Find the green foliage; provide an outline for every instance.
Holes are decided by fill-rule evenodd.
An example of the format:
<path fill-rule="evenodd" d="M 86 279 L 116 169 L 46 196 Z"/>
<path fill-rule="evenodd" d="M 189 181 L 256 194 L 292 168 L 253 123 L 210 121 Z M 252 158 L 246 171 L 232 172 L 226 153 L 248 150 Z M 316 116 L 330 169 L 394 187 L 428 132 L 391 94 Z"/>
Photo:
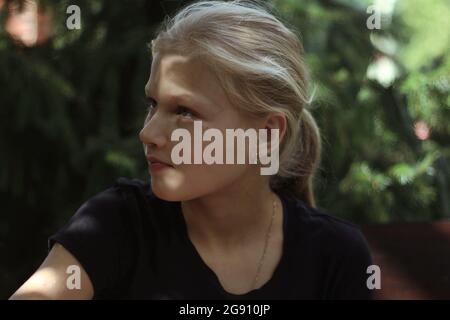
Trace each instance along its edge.
<path fill-rule="evenodd" d="M 331 212 L 361 223 L 370 223 L 396 221 L 423 221 L 450 217 L 449 185 L 450 83 L 450 22 L 449 18 L 450 2 L 443 0 L 432 1 L 420 0 L 391 2 L 396 4 L 391 10 L 386 6 L 382 8 L 381 29 L 370 30 L 366 27 L 367 9 L 373 1 L 351 1 L 279 0 L 274 1 L 282 16 L 300 32 L 316 92 L 315 102 L 311 107 L 322 131 L 324 146 L 324 157 L 318 179 L 319 206 Z M 429 127 L 429 136 L 424 140 L 420 140 L 413 130 L 418 123 Z"/>

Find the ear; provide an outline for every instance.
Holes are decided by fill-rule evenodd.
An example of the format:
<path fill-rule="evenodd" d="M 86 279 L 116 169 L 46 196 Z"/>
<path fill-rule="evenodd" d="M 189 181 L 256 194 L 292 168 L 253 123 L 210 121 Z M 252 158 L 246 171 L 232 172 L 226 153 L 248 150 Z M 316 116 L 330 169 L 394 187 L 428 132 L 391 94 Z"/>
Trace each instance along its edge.
<path fill-rule="evenodd" d="M 270 113 L 272 114 L 268 115 L 265 121 L 265 129 L 268 129 L 267 136 L 270 137 L 271 131 L 270 129 L 279 129 L 279 143 L 281 144 L 286 133 L 287 129 L 287 121 L 286 116 L 282 113 Z"/>

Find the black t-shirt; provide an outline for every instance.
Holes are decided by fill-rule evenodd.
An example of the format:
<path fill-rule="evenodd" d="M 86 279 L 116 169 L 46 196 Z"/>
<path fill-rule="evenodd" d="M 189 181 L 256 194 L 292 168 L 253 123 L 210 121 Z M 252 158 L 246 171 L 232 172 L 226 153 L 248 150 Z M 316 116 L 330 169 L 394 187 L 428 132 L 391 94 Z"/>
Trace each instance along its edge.
<path fill-rule="evenodd" d="M 371 299 L 371 292 L 367 287 L 367 267 L 372 264 L 370 252 L 364 237 L 357 227 L 350 223 L 326 214 L 308 206 L 304 202 L 279 195 L 283 204 L 283 228 L 284 236 L 282 257 L 270 280 L 260 288 L 243 295 L 230 294 L 223 289 L 216 275 L 202 259 L 189 238 L 180 203 L 161 200 L 151 193 L 150 183 L 136 179 L 119 178 L 113 186 L 93 197 L 83 204 L 66 225 L 48 239 L 48 250 L 57 241 L 76 257 L 88 274 L 94 288 L 94 299 Z"/>

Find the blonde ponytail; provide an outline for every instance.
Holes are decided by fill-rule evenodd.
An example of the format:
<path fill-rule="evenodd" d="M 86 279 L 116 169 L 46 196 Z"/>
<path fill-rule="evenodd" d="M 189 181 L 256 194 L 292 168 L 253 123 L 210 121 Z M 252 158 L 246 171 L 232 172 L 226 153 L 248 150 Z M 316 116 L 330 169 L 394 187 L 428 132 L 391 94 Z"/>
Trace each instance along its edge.
<path fill-rule="evenodd" d="M 286 177 L 278 176 L 274 176 L 271 182 L 273 188 L 282 192 L 290 197 L 300 199 L 308 205 L 312 207 L 316 207 L 316 203 L 314 193 L 314 183 L 315 173 L 320 164 L 321 156 L 321 139 L 319 129 L 314 119 L 308 110 L 304 107 L 299 122 L 299 132 L 295 151 L 291 153 L 295 166 L 289 170 L 293 173 Z"/>

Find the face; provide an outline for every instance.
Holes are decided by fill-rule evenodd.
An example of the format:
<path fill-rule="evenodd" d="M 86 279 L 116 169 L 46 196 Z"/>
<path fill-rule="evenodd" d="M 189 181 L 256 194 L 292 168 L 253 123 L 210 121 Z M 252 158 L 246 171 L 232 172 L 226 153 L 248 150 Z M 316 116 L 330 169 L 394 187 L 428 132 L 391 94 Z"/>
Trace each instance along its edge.
<path fill-rule="evenodd" d="M 150 77 L 145 87 L 146 96 L 151 104 L 150 108 L 139 136 L 143 144 L 146 156 L 152 156 L 163 162 L 167 163 L 172 166 L 161 169 L 149 167 L 152 190 L 159 198 L 170 201 L 185 201 L 208 195 L 225 189 L 249 179 L 256 179 L 259 174 L 259 169 L 256 165 L 244 164 L 204 164 L 181 164 L 175 165 L 171 158 L 172 150 L 179 142 L 171 140 L 172 131 L 181 128 L 188 130 L 192 138 L 191 145 L 194 146 L 194 121 L 202 120 L 202 129 L 203 133 L 210 128 L 215 128 L 221 131 L 225 139 L 225 129 L 248 128 L 264 128 L 264 121 L 247 118 L 232 107 L 214 74 L 200 61 L 187 56 L 166 53 L 162 55 L 155 55 L 152 63 Z M 211 142 L 202 142 L 203 150 Z"/>

